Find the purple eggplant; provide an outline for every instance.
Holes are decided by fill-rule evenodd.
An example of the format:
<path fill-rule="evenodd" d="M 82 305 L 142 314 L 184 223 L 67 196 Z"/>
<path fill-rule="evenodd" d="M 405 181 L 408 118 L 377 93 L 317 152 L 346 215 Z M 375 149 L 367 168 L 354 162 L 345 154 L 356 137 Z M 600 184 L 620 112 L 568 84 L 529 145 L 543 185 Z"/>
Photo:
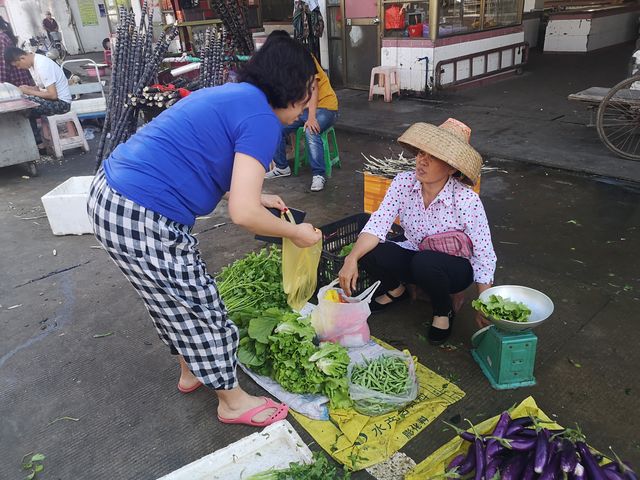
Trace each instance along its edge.
<path fill-rule="evenodd" d="M 473 443 L 475 442 L 476 437 L 473 433 L 465 431 L 463 431 L 459 433 L 459 436 L 466 441 Z"/>
<path fill-rule="evenodd" d="M 602 467 L 603 471 L 609 470 L 613 470 L 618 473 L 622 473 L 625 480 L 638 480 L 638 476 L 636 474 L 633 470 L 628 462 L 624 462 L 616 456 L 616 460 Z"/>
<path fill-rule="evenodd" d="M 577 461 L 577 457 L 575 445 L 571 441 L 567 439 L 563 439 L 561 444 L 560 465 L 563 472 L 569 473 L 574 471 L 576 467 Z"/>
<path fill-rule="evenodd" d="M 529 417 L 521 417 L 516 419 L 515 419 L 510 422 L 505 433 L 507 435 L 509 435 L 530 426 L 535 422 Z"/>
<path fill-rule="evenodd" d="M 488 465 L 492 460 L 503 448 L 496 438 L 491 438 L 486 440 L 485 453 L 485 463 Z M 504 411 L 500 416 L 495 428 L 491 434 L 491 436 L 500 438 L 504 436 L 505 434 L 511 418 L 508 412 Z M 490 479 L 492 477 L 487 475 Z"/>
<path fill-rule="evenodd" d="M 548 431 L 542 430 L 538 435 L 535 445 L 534 467 L 534 471 L 539 474 L 541 474 L 546 464 L 548 459 L 549 449 L 549 440 Z"/>
<path fill-rule="evenodd" d="M 534 468 L 534 455 L 530 453 L 529 459 L 522 474 L 522 480 L 533 480 L 537 478 L 539 476 L 535 473 Z"/>
<path fill-rule="evenodd" d="M 448 471 L 452 470 L 457 467 L 461 466 L 464 461 L 465 457 L 465 455 L 464 454 L 460 454 L 455 457 L 454 458 L 449 464 L 447 468 Z"/>
<path fill-rule="evenodd" d="M 485 480 L 489 480 L 493 478 L 499 470 L 500 465 L 503 463 L 503 459 L 497 456 L 491 459 L 485 466 L 485 470 L 484 474 Z"/>
<path fill-rule="evenodd" d="M 549 459 L 540 476 L 539 475 L 539 480 L 554 480 L 562 478 L 560 467 L 560 453 L 555 451 Z"/>
<path fill-rule="evenodd" d="M 576 447 L 581 457 L 587 475 L 590 480 L 606 480 L 602 471 L 602 469 L 598 464 L 586 443 L 580 441 L 576 442 Z"/>
<path fill-rule="evenodd" d="M 531 450 L 535 447 L 536 443 L 536 438 L 529 438 L 517 437 L 507 437 L 504 439 L 508 444 L 507 448 L 515 451 L 524 452 Z"/>
<path fill-rule="evenodd" d="M 603 472 L 604 476 L 607 480 L 626 480 L 627 477 L 616 469 L 607 469 L 603 468 Z"/>
<path fill-rule="evenodd" d="M 473 471 L 476 465 L 475 456 L 475 451 L 473 446 L 470 446 L 464 459 L 464 460 L 460 466 L 457 473 L 464 475 L 468 474 Z"/>
<path fill-rule="evenodd" d="M 528 456 L 524 454 L 519 454 L 513 456 L 505 462 L 504 467 L 500 470 L 501 476 L 501 480 L 521 480 L 523 472 L 527 464 Z"/>
<path fill-rule="evenodd" d="M 484 475 L 485 465 L 485 460 L 484 443 L 481 438 L 476 438 L 474 442 L 474 448 L 476 468 L 474 480 L 482 480 Z"/>
<path fill-rule="evenodd" d="M 572 480 L 586 480 L 585 471 L 585 470 L 582 464 L 578 462 L 576 465 L 576 467 L 569 477 Z"/>

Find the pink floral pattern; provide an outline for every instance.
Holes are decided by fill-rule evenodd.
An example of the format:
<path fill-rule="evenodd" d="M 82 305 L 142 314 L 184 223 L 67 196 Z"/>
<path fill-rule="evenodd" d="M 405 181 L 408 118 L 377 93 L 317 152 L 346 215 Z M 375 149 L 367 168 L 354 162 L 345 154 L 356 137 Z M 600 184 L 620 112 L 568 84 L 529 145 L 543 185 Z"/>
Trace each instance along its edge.
<path fill-rule="evenodd" d="M 465 233 L 472 240 L 473 252 L 470 262 L 474 273 L 474 280 L 478 283 L 492 283 L 495 271 L 497 259 L 494 250 L 487 218 L 483 205 L 478 195 L 470 188 L 452 176 L 430 205 L 425 209 L 420 183 L 416 178 L 415 172 L 405 172 L 396 176 L 388 190 L 378 210 L 374 212 L 362 231 L 376 236 L 383 242 L 396 217 L 405 231 L 406 241 L 397 242 L 402 248 L 417 251 L 420 243 L 426 236 L 457 230 Z"/>

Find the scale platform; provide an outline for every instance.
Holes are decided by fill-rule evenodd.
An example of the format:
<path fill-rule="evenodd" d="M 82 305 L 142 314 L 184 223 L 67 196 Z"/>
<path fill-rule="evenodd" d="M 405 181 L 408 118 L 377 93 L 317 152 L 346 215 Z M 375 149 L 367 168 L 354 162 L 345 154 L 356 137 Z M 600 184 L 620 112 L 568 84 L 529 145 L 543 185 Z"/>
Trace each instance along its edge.
<path fill-rule="evenodd" d="M 496 295 L 526 304 L 532 312 L 527 322 L 515 322 L 492 318 L 488 318 L 494 325 L 483 328 L 474 334 L 471 340 L 472 344 L 472 355 L 491 384 L 493 388 L 501 390 L 532 386 L 536 384 L 534 373 L 535 362 L 538 339 L 531 329 L 543 323 L 552 314 L 554 307 L 550 298 L 541 292 L 527 287 L 514 285 L 503 285 L 489 288 L 480 295 L 480 300 L 485 300 L 491 295 Z"/>
<path fill-rule="evenodd" d="M 483 372 L 490 382 L 493 388 L 501 390 L 532 386 L 536 384 L 534 373 L 535 360 L 537 343 L 537 336 L 531 332 L 504 332 L 492 325 L 476 333 L 472 338 L 473 349 L 471 353 L 473 357 L 480 366 Z"/>

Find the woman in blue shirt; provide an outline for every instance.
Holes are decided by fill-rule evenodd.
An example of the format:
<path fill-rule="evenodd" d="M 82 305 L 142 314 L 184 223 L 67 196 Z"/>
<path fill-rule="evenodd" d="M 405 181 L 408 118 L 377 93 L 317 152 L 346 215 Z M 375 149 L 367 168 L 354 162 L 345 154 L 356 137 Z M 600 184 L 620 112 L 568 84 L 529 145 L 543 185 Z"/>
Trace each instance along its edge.
<path fill-rule="evenodd" d="M 219 420 L 226 423 L 240 423 L 263 427 L 287 416 L 288 407 L 263 397 L 253 397 L 240 388 L 236 376 L 238 329 L 229 320 L 213 279 L 208 273 L 191 230 L 197 216 L 211 212 L 222 198 L 227 198 L 229 214 L 233 222 L 257 234 L 289 238 L 300 247 L 311 246 L 320 240 L 321 234 L 309 224 L 294 225 L 274 217 L 264 207 L 286 208 L 284 202 L 277 196 L 261 194 L 263 180 L 281 136 L 281 127 L 297 120 L 311 95 L 315 67 L 305 48 L 293 40 L 283 39 L 264 47 L 256 53 L 240 74 L 240 83 L 199 90 L 161 114 L 127 141 L 116 148 L 98 171 L 92 185 L 88 207 L 97 238 L 143 299 L 161 339 L 179 359 L 181 370 L 178 388 L 183 393 L 191 392 L 203 384 L 215 390 L 219 400 L 217 412 Z"/>

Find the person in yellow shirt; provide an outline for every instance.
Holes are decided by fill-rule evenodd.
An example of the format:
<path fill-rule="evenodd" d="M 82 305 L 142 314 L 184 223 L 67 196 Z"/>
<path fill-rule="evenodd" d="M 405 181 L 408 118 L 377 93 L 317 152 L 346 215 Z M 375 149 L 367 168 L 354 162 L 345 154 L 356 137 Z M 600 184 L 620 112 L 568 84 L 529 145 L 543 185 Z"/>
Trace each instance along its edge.
<path fill-rule="evenodd" d="M 309 146 L 309 159 L 313 176 L 310 190 L 315 192 L 323 190 L 326 182 L 324 154 L 321 133 L 334 125 L 338 114 L 338 101 L 335 93 L 326 74 L 317 60 L 310 52 L 316 66 L 317 72 L 313 88 L 312 95 L 307 107 L 297 121 L 292 124 L 283 127 L 283 136 L 274 158 L 275 168 L 265 174 L 265 178 L 270 179 L 291 176 L 291 169 L 286 158 L 286 139 L 289 134 L 295 131 L 303 125 L 305 129 L 306 141 Z M 289 37 L 288 32 L 281 30 L 276 30 L 269 35 L 266 42 L 272 42 L 284 37 Z"/>

